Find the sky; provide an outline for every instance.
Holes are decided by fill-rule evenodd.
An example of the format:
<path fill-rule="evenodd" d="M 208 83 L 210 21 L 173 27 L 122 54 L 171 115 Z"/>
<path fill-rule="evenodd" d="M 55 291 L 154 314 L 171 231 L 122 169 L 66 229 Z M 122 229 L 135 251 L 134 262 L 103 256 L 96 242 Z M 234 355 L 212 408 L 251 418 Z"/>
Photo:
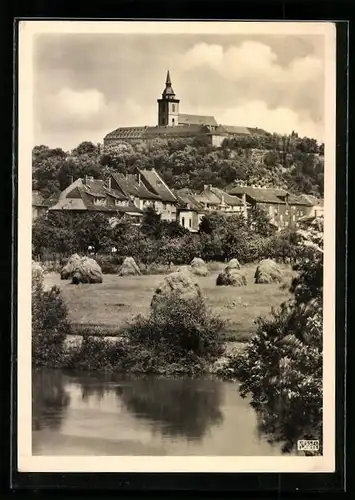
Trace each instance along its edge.
<path fill-rule="evenodd" d="M 166 73 L 169 68 L 173 87 L 180 104 L 180 113 L 213 115 L 219 124 L 265 128 L 268 132 L 289 133 L 295 130 L 299 135 L 315 138 L 321 143 L 324 139 L 324 88 L 325 82 L 324 37 L 320 35 L 249 35 L 125 34 L 82 34 L 55 33 L 36 35 L 34 46 L 34 145 L 43 144 L 70 150 L 83 141 L 102 142 L 105 135 L 116 128 L 124 126 L 155 126 L 157 122 L 157 104 L 165 85 Z"/>

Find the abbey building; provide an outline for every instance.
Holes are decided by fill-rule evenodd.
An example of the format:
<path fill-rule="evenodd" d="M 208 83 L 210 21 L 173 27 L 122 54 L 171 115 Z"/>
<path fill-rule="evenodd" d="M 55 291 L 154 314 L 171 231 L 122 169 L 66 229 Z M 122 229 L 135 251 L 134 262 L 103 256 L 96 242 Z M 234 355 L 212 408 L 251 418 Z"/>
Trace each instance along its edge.
<path fill-rule="evenodd" d="M 104 138 L 104 147 L 123 143 L 136 144 L 148 142 L 157 138 L 167 139 L 180 138 L 190 138 L 201 137 L 205 138 L 206 142 L 217 147 L 221 145 L 224 139 L 228 137 L 246 135 L 265 132 L 263 130 L 244 127 L 220 125 L 213 116 L 208 116 L 180 113 L 180 101 L 173 90 L 169 71 L 168 70 L 165 86 L 161 96 L 157 101 L 158 107 L 157 125 L 153 126 L 120 127 L 109 133 Z"/>

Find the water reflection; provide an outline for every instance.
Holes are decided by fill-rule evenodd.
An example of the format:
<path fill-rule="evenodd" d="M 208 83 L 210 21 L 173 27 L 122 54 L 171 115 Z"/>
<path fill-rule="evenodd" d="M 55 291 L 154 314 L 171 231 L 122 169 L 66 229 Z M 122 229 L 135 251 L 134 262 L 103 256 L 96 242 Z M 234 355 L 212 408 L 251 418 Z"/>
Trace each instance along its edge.
<path fill-rule="evenodd" d="M 136 418 L 149 420 L 154 422 L 156 428 L 164 435 L 176 436 L 181 435 L 191 440 L 200 440 L 209 428 L 223 422 L 223 415 L 220 408 L 221 402 L 221 384 L 216 381 L 204 380 L 144 378 L 136 380 L 130 385 L 121 385 L 116 388 L 116 393 L 122 400 L 129 411 L 135 414 Z"/>
<path fill-rule="evenodd" d="M 32 373 L 32 429 L 37 431 L 46 427 L 55 430 L 60 429 L 66 410 L 70 403 L 70 397 L 65 388 L 66 379 L 63 373 L 59 370 L 34 369 Z"/>

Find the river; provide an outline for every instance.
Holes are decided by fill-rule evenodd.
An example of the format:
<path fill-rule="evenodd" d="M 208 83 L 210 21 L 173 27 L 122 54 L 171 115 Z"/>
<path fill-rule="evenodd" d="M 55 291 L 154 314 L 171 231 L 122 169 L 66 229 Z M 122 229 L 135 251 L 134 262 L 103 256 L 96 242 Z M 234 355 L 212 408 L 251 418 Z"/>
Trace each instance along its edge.
<path fill-rule="evenodd" d="M 257 418 L 247 399 L 240 398 L 237 383 L 207 377 L 194 379 L 170 379 L 153 376 L 104 375 L 89 373 L 65 373 L 59 370 L 40 369 L 33 372 L 33 398 L 32 443 L 34 455 L 80 456 L 99 455 L 103 456 L 134 455 L 176 456 L 187 455 L 204 456 L 208 455 L 227 456 L 270 456 L 281 455 L 280 447 L 268 443 L 258 430 Z"/>

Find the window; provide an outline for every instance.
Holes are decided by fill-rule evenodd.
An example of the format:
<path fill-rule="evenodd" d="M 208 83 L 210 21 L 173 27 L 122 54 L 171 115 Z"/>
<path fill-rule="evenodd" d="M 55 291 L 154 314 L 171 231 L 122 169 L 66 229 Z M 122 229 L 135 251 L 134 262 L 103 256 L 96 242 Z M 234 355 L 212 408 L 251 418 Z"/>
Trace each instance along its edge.
<path fill-rule="evenodd" d="M 104 198 L 94 198 L 94 204 L 100 206 L 105 206 L 106 204 L 106 199 Z"/>
<path fill-rule="evenodd" d="M 181 220 L 182 220 L 182 226 L 185 227 L 185 219 L 183 216 Z"/>
<path fill-rule="evenodd" d="M 172 122 L 173 126 L 175 123 L 175 119 L 173 117 Z"/>
<path fill-rule="evenodd" d="M 175 110 L 175 104 L 172 104 L 172 111 L 174 114 Z"/>
<path fill-rule="evenodd" d="M 295 215 L 292 215 L 292 221 L 295 221 L 296 219 Z"/>
<path fill-rule="evenodd" d="M 305 215 L 304 214 L 303 210 L 301 210 L 300 213 L 301 216 Z"/>
<path fill-rule="evenodd" d="M 289 215 L 289 211 L 287 208 L 285 211 L 285 215 Z"/>
<path fill-rule="evenodd" d="M 279 217 L 280 219 L 281 222 L 283 220 L 283 216 L 281 213 Z"/>
<path fill-rule="evenodd" d="M 278 210 L 277 206 L 274 210 L 274 214 L 277 215 L 278 214 Z"/>
<path fill-rule="evenodd" d="M 300 216 L 300 211 L 298 209 L 297 214 L 297 216 Z"/>
<path fill-rule="evenodd" d="M 273 214 L 273 208 L 271 205 L 269 208 L 269 213 L 271 217 Z"/>
<path fill-rule="evenodd" d="M 193 227 L 192 226 L 192 222 L 190 218 L 189 220 L 189 228 Z"/>
<path fill-rule="evenodd" d="M 285 226 L 289 226 L 289 222 L 287 220 L 285 223 Z"/>

